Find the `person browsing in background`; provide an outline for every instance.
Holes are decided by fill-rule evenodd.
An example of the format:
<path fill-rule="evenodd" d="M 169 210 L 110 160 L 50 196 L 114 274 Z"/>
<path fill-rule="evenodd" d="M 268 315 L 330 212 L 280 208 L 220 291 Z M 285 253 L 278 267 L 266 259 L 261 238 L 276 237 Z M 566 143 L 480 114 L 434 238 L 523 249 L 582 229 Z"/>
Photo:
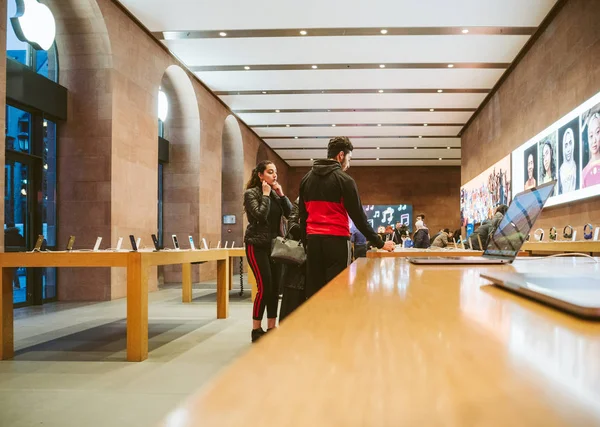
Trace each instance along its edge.
<path fill-rule="evenodd" d="M 385 229 L 385 236 L 384 241 L 393 241 L 394 233 L 394 231 L 391 225 L 387 225 Z"/>
<path fill-rule="evenodd" d="M 329 141 L 326 159 L 315 160 L 312 168 L 302 180 L 300 186 L 300 199 L 299 203 L 301 231 L 306 244 L 307 256 L 307 273 L 305 287 L 307 299 L 311 297 L 349 265 L 350 255 L 350 236 L 348 216 L 363 235 L 375 246 L 390 251 L 394 250 L 393 242 L 384 242 L 374 231 L 370 225 L 364 212 L 355 181 L 345 172 L 350 167 L 353 145 L 347 137 L 335 137 Z"/>
<path fill-rule="evenodd" d="M 385 233 L 385 227 L 383 226 L 379 226 L 377 229 L 377 233 L 380 238 L 384 241 L 386 240 Z"/>
<path fill-rule="evenodd" d="M 590 118 L 588 122 L 588 145 L 590 157 L 588 163 L 582 171 L 582 188 L 584 188 L 600 184 L 600 116 L 598 112 L 595 112 Z"/>
<path fill-rule="evenodd" d="M 367 244 L 367 240 L 363 234 L 352 224 L 351 231 L 351 241 L 354 247 L 354 258 L 366 257 L 368 245 Z"/>
<path fill-rule="evenodd" d="M 544 184 L 556 179 L 555 163 L 554 158 L 554 150 L 551 143 L 548 140 L 544 142 L 543 149 L 543 167 L 541 183 Z"/>
<path fill-rule="evenodd" d="M 563 148 L 563 162 L 559 170 L 559 190 L 560 194 L 571 192 L 576 189 L 577 175 L 577 165 L 574 159 L 574 141 L 575 139 L 573 130 L 569 127 L 564 133 L 562 142 Z"/>
<path fill-rule="evenodd" d="M 536 180 L 533 175 L 535 170 L 535 167 L 534 158 L 533 154 L 529 154 L 527 162 L 527 165 L 528 179 L 525 183 L 524 189 L 528 189 L 532 188 L 536 186 Z"/>
<path fill-rule="evenodd" d="M 412 248 L 413 246 L 413 241 L 408 233 L 408 231 L 406 231 L 401 237 L 401 241 L 402 247 L 407 248 Z"/>
<path fill-rule="evenodd" d="M 506 205 L 499 205 L 496 209 L 495 213 L 492 219 L 484 221 L 466 240 L 472 243 L 471 249 L 478 250 L 482 250 L 488 246 L 489 239 L 496 229 L 500 223 L 509 206 Z M 482 248 L 479 244 L 479 240 L 481 240 Z M 477 238 L 479 235 L 479 239 Z"/>
<path fill-rule="evenodd" d="M 280 235 L 281 216 L 288 218 L 292 209 L 292 205 L 290 201 L 284 194 L 282 187 L 277 181 L 277 170 L 275 165 L 268 160 L 260 162 L 252 172 L 252 175 L 246 186 L 246 190 L 244 194 L 244 207 L 248 220 L 248 224 L 244 238 L 247 260 L 257 281 L 257 293 L 255 298 L 252 312 L 253 326 L 251 337 L 253 342 L 257 340 L 265 333 L 261 325 L 265 308 L 267 312 L 267 331 L 276 327 L 276 323 L 279 295 L 279 282 L 281 275 L 281 264 L 273 262 L 271 258 L 271 244 L 273 239 Z"/>
<path fill-rule="evenodd" d="M 453 235 L 448 228 L 446 228 L 440 233 L 438 235 L 433 241 L 431 245 L 433 247 L 435 247 L 444 248 L 448 246 L 448 242 L 452 239 Z"/>
<path fill-rule="evenodd" d="M 402 223 L 400 222 L 396 222 L 395 225 L 394 231 L 393 240 L 395 244 L 401 244 L 403 243 L 402 236 Z"/>
<path fill-rule="evenodd" d="M 429 234 L 429 230 L 424 226 L 423 220 L 417 220 L 415 224 L 416 230 L 413 237 L 413 248 L 419 248 L 424 249 L 428 248 L 430 244 Z"/>
<path fill-rule="evenodd" d="M 425 215 L 424 213 L 420 213 L 418 216 L 417 214 L 416 221 L 423 221 L 423 225 L 425 229 L 426 228 L 428 227 L 426 226 L 424 220 L 425 222 Z"/>

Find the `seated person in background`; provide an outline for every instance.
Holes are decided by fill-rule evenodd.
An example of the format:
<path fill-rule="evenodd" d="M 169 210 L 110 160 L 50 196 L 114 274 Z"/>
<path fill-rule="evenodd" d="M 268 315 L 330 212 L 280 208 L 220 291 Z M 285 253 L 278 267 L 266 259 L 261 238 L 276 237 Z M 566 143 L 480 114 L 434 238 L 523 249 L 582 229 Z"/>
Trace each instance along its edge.
<path fill-rule="evenodd" d="M 443 233 L 444 230 L 442 228 L 441 230 L 432 236 L 430 236 L 430 245 L 433 244 L 434 240 L 442 233 Z"/>
<path fill-rule="evenodd" d="M 402 243 L 402 247 L 407 248 L 412 248 L 413 246 L 413 242 L 408 233 L 407 231 L 405 234 L 401 236 Z"/>
<path fill-rule="evenodd" d="M 377 229 L 377 233 L 382 240 L 383 241 L 385 242 L 386 241 L 385 232 L 385 227 L 383 226 L 379 226 Z"/>
<path fill-rule="evenodd" d="M 425 249 L 429 247 L 429 231 L 424 225 L 422 220 L 418 220 L 415 224 L 416 228 L 416 232 L 414 233 L 413 240 L 413 246 L 416 248 L 423 248 Z"/>
<path fill-rule="evenodd" d="M 450 232 L 448 228 L 446 228 L 440 233 L 438 235 L 434 240 L 430 246 L 435 247 L 444 248 L 448 246 L 449 239 L 451 241 L 452 237 L 452 233 Z"/>
<path fill-rule="evenodd" d="M 396 222 L 394 230 L 394 234 L 393 239 L 394 243 L 399 244 L 403 243 L 402 242 L 402 234 L 403 236 L 402 229 L 402 223 L 400 222 Z"/>
<path fill-rule="evenodd" d="M 471 241 L 470 247 L 474 250 L 483 250 L 487 247 L 489 240 L 491 236 L 495 231 L 502 219 L 508 208 L 508 206 L 503 204 L 496 207 L 495 213 L 492 219 L 483 222 L 471 235 L 467 241 Z M 479 240 L 481 240 L 482 248 L 479 244 Z M 477 238 L 479 235 L 479 239 Z"/>
<path fill-rule="evenodd" d="M 453 236 L 453 240 L 456 241 L 457 244 L 459 244 L 461 240 L 461 229 L 458 229 L 454 231 Z"/>

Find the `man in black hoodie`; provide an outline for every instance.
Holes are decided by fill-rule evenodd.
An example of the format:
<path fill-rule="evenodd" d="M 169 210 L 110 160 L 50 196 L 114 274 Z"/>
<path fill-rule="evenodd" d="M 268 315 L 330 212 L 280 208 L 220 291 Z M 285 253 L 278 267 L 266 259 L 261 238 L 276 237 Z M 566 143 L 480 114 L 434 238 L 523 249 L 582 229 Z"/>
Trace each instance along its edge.
<path fill-rule="evenodd" d="M 305 288 L 307 298 L 311 297 L 349 265 L 350 259 L 350 234 L 348 216 L 351 218 L 357 228 L 374 246 L 390 251 L 394 250 L 394 243 L 390 241 L 384 243 L 368 222 L 362 206 L 355 181 L 345 171 L 350 167 L 353 145 L 347 137 L 335 137 L 328 142 L 328 159 L 315 161 L 311 170 L 303 179 L 300 185 L 300 198 L 299 203 L 301 232 L 307 248 L 307 274 Z"/>

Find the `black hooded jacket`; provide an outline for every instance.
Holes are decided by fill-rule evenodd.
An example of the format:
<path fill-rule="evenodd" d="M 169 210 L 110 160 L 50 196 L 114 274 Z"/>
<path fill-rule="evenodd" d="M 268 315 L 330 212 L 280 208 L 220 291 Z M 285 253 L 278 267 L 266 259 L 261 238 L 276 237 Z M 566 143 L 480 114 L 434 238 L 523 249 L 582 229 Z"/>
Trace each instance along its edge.
<path fill-rule="evenodd" d="M 320 235 L 327 236 L 337 236 L 349 238 L 350 234 L 348 216 L 352 219 L 356 227 L 374 246 L 381 248 L 384 244 L 381 238 L 377 235 L 368 222 L 362 206 L 355 181 L 349 175 L 342 171 L 340 163 L 334 160 L 316 160 L 313 165 L 312 169 L 303 179 L 300 185 L 300 198 L 299 203 L 300 221 L 302 236 Z"/>

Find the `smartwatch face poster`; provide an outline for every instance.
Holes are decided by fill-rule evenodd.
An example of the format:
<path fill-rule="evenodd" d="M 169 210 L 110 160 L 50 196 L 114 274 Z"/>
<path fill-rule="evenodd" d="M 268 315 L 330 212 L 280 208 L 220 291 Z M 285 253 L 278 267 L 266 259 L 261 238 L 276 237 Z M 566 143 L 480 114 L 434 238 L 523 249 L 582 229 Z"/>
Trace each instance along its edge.
<path fill-rule="evenodd" d="M 461 188 L 460 198 L 461 212 L 461 226 L 479 223 L 491 218 L 494 214 L 495 208 L 500 204 L 509 205 L 512 199 L 511 164 L 511 160 L 510 155 L 502 159 L 475 178 L 470 181 Z"/>
<path fill-rule="evenodd" d="M 600 195 L 600 92 L 518 148 L 512 154 L 512 177 L 515 194 L 519 192 L 553 180 L 557 181 L 556 189 L 545 206 L 552 206 L 594 196 Z"/>

